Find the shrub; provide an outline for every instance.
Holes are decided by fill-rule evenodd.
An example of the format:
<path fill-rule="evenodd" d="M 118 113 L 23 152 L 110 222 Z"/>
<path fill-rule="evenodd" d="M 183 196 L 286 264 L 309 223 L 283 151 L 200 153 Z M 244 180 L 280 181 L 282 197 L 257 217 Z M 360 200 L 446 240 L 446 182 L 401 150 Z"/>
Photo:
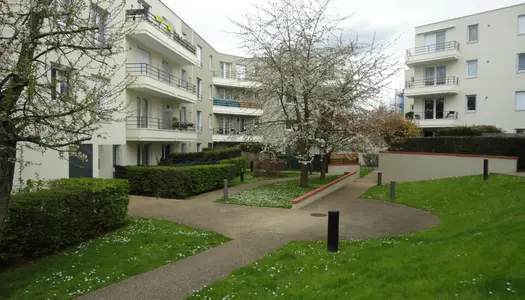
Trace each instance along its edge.
<path fill-rule="evenodd" d="M 92 236 L 121 225 L 126 218 L 129 200 L 129 184 L 124 180 L 89 178 L 52 180 L 49 184 L 49 188 L 33 192 L 15 194 L 11 196 L 4 232 L 0 244 L 0 260 L 10 260 L 23 257 L 31 257 L 51 253 L 67 246 L 75 244 Z"/>
<path fill-rule="evenodd" d="M 258 153 L 259 153 L 264 150 L 264 144 L 263 144 L 259 142 L 246 142 L 248 143 L 244 143 L 240 144 L 240 149 L 245 152 Z"/>
<path fill-rule="evenodd" d="M 379 154 L 373 153 L 365 153 L 367 154 L 363 154 L 363 159 L 366 167 L 376 167 L 378 166 L 379 158 Z"/>
<path fill-rule="evenodd" d="M 242 157 L 238 157 L 240 158 L 235 158 L 223 160 L 220 161 L 221 164 L 231 164 L 236 165 L 238 169 L 243 168 L 247 169 L 247 162 L 246 158 Z"/>
<path fill-rule="evenodd" d="M 206 165 L 182 167 L 142 166 L 130 166 L 124 167 L 126 172 L 120 172 L 119 175 L 129 180 L 132 194 L 171 198 L 183 198 L 209 191 L 222 187 L 224 179 L 234 179 L 240 171 L 237 165 L 233 164 L 216 164 L 214 165 Z"/>
<path fill-rule="evenodd" d="M 445 128 L 441 129 L 437 131 L 437 136 L 480 136 L 485 133 L 504 133 L 501 129 L 491 125 L 479 125 L 477 126 L 461 126 Z"/>
<path fill-rule="evenodd" d="M 396 144 L 391 150 L 397 151 L 420 152 L 451 153 L 483 155 L 518 156 L 518 169 L 525 169 L 525 137 L 511 136 L 475 136 L 473 137 L 445 137 L 423 138 L 412 138 L 403 143 Z"/>
<path fill-rule="evenodd" d="M 209 151 L 197 152 L 176 152 L 171 154 L 171 156 L 173 163 L 193 161 L 216 161 L 233 158 L 241 156 L 241 151 L 239 147 L 231 147 L 229 148 L 217 149 L 213 149 Z"/>
<path fill-rule="evenodd" d="M 204 152 L 213 151 L 213 148 L 203 148 L 202 151 Z"/>

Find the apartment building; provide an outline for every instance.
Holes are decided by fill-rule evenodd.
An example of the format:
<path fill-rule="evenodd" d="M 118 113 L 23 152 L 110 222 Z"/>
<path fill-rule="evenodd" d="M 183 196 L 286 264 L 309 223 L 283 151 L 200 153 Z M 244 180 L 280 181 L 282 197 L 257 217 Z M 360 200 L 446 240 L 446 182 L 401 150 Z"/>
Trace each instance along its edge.
<path fill-rule="evenodd" d="M 124 122 L 104 125 L 105 139 L 94 139 L 82 145 L 81 149 L 87 157 L 87 162 L 73 157 L 63 159 L 54 151 L 49 150 L 43 153 L 27 150 L 22 154 L 24 160 L 34 162 L 22 168 L 17 166 L 17 174 L 21 171 L 23 179 L 35 179 L 35 174 L 44 179 L 75 177 L 113 177 L 113 165 L 156 165 L 161 159 L 166 158 L 173 152 L 189 152 L 200 151 L 204 148 L 219 147 L 247 141 L 245 130 L 263 114 L 262 109 L 246 91 L 254 85 L 249 80 L 246 59 L 240 57 L 219 53 L 162 2 L 158 0 L 135 0 L 118 16 L 128 24 L 129 32 L 125 41 L 126 53 L 117 59 L 126 65 L 114 80 L 118 82 L 130 77 L 131 82 L 117 100 L 128 106 Z"/>
<path fill-rule="evenodd" d="M 406 64 L 410 69 L 405 72 L 405 101 L 404 110 L 406 118 L 413 118 L 424 131 L 425 136 L 432 136 L 436 129 L 452 126 L 471 125 L 494 125 L 510 133 L 525 133 L 525 3 L 517 5 L 421 26 L 415 28 L 415 47 L 406 51 Z"/>

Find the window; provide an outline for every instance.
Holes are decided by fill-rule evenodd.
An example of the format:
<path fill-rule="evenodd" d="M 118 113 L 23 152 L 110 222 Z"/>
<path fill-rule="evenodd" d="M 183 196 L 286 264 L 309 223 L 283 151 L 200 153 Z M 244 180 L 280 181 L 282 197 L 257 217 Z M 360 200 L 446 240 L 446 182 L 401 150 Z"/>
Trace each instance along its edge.
<path fill-rule="evenodd" d="M 467 100 L 467 112 L 475 112 L 476 110 L 476 95 L 468 95 L 466 96 Z"/>
<path fill-rule="evenodd" d="M 469 60 L 471 61 L 467 61 L 467 77 L 477 77 L 478 73 L 478 60 Z"/>
<path fill-rule="evenodd" d="M 181 72 L 181 87 L 187 89 L 188 84 L 187 83 L 187 74 L 186 70 L 182 69 Z"/>
<path fill-rule="evenodd" d="M 214 56 L 210 55 L 209 60 L 209 69 L 212 70 L 213 70 L 213 57 Z"/>
<path fill-rule="evenodd" d="M 197 62 L 199 67 L 202 67 L 202 47 L 198 45 L 197 44 L 196 52 L 197 58 Z"/>
<path fill-rule="evenodd" d="M 293 130 L 292 125 L 292 123 L 291 122 L 287 122 L 285 128 L 288 132 L 289 131 Z"/>
<path fill-rule="evenodd" d="M 68 89 L 68 85 L 69 75 L 67 71 L 60 69 L 56 68 L 52 68 L 54 69 L 51 69 L 51 84 L 53 88 L 52 87 L 51 94 L 51 99 L 56 100 L 58 97 L 58 95 L 62 95 L 67 93 Z"/>
<path fill-rule="evenodd" d="M 201 147 L 201 143 L 197 143 L 196 145 L 197 149 L 197 152 L 201 152 L 202 151 Z"/>
<path fill-rule="evenodd" d="M 516 110 L 523 111 L 525 111 L 525 91 L 520 91 L 516 92 Z"/>
<path fill-rule="evenodd" d="M 212 129 L 213 128 L 212 124 L 213 126 L 212 121 L 212 117 L 211 113 L 208 117 L 208 121 L 209 129 Z"/>
<path fill-rule="evenodd" d="M 106 43 L 107 35 L 106 28 L 108 15 L 107 11 L 96 5 L 92 5 L 92 23 L 94 27 L 98 27 L 98 30 L 93 31 L 93 43 L 96 45 L 102 45 Z"/>
<path fill-rule="evenodd" d="M 522 15 L 518 17 L 518 34 L 525 34 L 525 15 Z"/>
<path fill-rule="evenodd" d="M 213 94 L 212 90 L 212 86 L 210 83 L 209 88 L 209 100 L 212 100 L 213 96 L 212 94 Z"/>
<path fill-rule="evenodd" d="M 211 148 L 209 149 L 213 148 L 213 143 L 208 143 L 208 148 Z"/>
<path fill-rule="evenodd" d="M 201 111 L 197 111 L 196 119 L 196 123 L 197 131 L 201 131 L 202 129 L 202 113 Z"/>
<path fill-rule="evenodd" d="M 224 62 L 220 62 L 221 78 L 231 79 L 232 77 L 232 64 L 230 63 Z"/>
<path fill-rule="evenodd" d="M 92 98 L 88 100 L 94 100 L 98 101 L 99 108 L 99 112 L 104 112 L 109 109 L 110 104 L 107 95 L 109 91 L 108 85 L 110 84 L 110 80 L 96 76 L 91 77 L 91 89 L 89 92 Z"/>
<path fill-rule="evenodd" d="M 521 53 L 523 54 L 518 54 L 518 72 L 525 72 L 525 53 Z"/>
<path fill-rule="evenodd" d="M 72 16 L 68 13 L 74 8 L 72 8 L 73 4 L 73 0 L 55 0 L 51 2 L 56 7 L 55 9 L 57 13 L 57 22 L 61 25 L 66 25 L 66 24 L 68 20 L 72 20 Z"/>
<path fill-rule="evenodd" d="M 516 134 L 525 134 L 525 129 L 515 129 Z"/>
<path fill-rule="evenodd" d="M 202 100 L 202 80 L 199 78 L 197 78 L 197 88 L 196 86 L 197 92 L 197 98 L 200 100 Z"/>
<path fill-rule="evenodd" d="M 219 97 L 223 99 L 230 100 L 232 99 L 232 90 L 228 89 L 221 88 L 220 90 L 219 88 Z"/>
<path fill-rule="evenodd" d="M 137 147 L 137 165 L 141 165 L 145 166 L 149 165 L 149 145 L 147 144 L 138 144 Z"/>
<path fill-rule="evenodd" d="M 186 107 L 181 107 L 180 110 L 179 117 L 179 121 L 182 122 L 186 122 Z"/>
<path fill-rule="evenodd" d="M 478 24 L 474 25 L 472 25 L 468 26 L 468 42 L 477 42 L 478 40 Z"/>
<path fill-rule="evenodd" d="M 426 52 L 432 52 L 441 51 L 445 50 L 446 36 L 446 32 L 444 31 L 442 32 L 434 33 L 425 35 L 424 38 L 424 44 Z"/>
<path fill-rule="evenodd" d="M 182 143 L 181 146 L 181 152 L 183 153 L 187 152 L 187 147 L 186 143 Z"/>
<path fill-rule="evenodd" d="M 171 145 L 169 144 L 162 144 L 162 159 L 164 159 L 165 160 L 170 158 L 171 150 Z"/>
<path fill-rule="evenodd" d="M 237 79 L 239 80 L 243 80 L 245 79 L 246 67 L 243 65 L 237 64 L 236 67 Z"/>
<path fill-rule="evenodd" d="M 113 145 L 113 164 L 114 166 L 118 165 L 122 165 L 121 158 L 121 145 Z"/>

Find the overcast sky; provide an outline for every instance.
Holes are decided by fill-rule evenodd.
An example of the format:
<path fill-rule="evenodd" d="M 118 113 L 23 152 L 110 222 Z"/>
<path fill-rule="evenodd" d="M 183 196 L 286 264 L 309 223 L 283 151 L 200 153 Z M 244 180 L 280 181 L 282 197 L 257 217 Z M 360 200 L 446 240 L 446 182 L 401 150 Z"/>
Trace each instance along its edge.
<path fill-rule="evenodd" d="M 421 25 L 503 7 L 523 3 L 523 0 L 439 0 L 435 1 L 421 0 L 333 0 L 332 8 L 341 15 L 354 15 L 345 27 L 349 34 L 358 34 L 361 41 L 371 37 L 375 33 L 379 40 L 388 41 L 399 37 L 397 44 L 398 51 L 413 47 L 414 39 L 414 27 Z M 237 43 L 230 33 L 236 29 L 228 19 L 243 18 L 243 13 L 250 9 L 252 3 L 261 3 L 266 0 L 163 0 L 173 11 L 219 52 L 241 55 L 242 53 L 237 48 Z M 401 84 L 401 80 L 392 86 L 396 88 Z"/>

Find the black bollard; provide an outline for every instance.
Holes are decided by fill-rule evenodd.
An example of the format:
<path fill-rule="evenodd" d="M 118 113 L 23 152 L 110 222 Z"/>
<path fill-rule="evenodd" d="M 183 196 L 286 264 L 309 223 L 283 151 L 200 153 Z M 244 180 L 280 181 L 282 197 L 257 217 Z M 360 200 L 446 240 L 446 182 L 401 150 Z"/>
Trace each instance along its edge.
<path fill-rule="evenodd" d="M 224 179 L 224 193 L 223 197 L 225 202 L 227 202 L 228 198 L 228 179 Z"/>
<path fill-rule="evenodd" d="M 391 181 L 390 186 L 390 199 L 391 201 L 395 200 L 395 183 L 396 185 L 395 181 Z"/>
<path fill-rule="evenodd" d="M 250 171 L 253 172 L 254 170 L 254 162 L 252 161 L 250 161 Z"/>
<path fill-rule="evenodd" d="M 382 185 L 382 172 L 378 172 L 378 178 L 377 185 L 380 186 Z"/>
<path fill-rule="evenodd" d="M 242 167 L 240 171 L 240 176 L 241 182 L 244 182 L 244 170 Z"/>
<path fill-rule="evenodd" d="M 489 168 L 488 170 L 489 166 L 488 163 L 489 163 L 488 159 L 484 159 L 483 162 L 483 176 L 484 180 L 488 180 L 489 172 Z"/>
<path fill-rule="evenodd" d="M 327 246 L 328 252 L 338 252 L 339 234 L 339 211 L 329 211 L 328 214 L 328 225 Z"/>

